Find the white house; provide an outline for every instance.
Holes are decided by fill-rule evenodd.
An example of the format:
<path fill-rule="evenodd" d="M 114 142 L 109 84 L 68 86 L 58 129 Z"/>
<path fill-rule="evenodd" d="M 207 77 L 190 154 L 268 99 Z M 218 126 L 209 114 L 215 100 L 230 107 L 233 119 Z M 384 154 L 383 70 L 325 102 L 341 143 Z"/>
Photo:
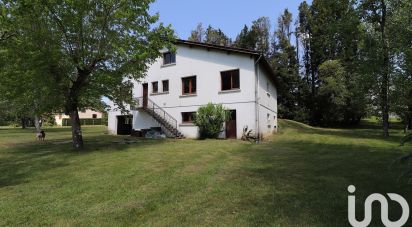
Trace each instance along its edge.
<path fill-rule="evenodd" d="M 260 137 L 272 134 L 277 128 L 277 100 L 276 79 L 273 71 L 263 56 L 255 51 L 182 40 L 176 40 L 177 53 L 163 52 L 163 57 L 158 59 L 149 69 L 146 77 L 139 81 L 135 81 L 133 93 L 138 105 L 131 110 L 131 115 L 124 115 L 112 105 L 112 111 L 108 112 L 108 122 L 109 132 L 113 134 L 130 134 L 132 130 L 142 130 L 154 127 L 159 127 L 168 135 L 178 137 L 194 138 L 198 137 L 198 129 L 192 122 L 192 114 L 196 112 L 199 107 L 208 103 L 221 104 L 231 111 L 232 119 L 225 124 L 221 137 L 226 138 L 241 138 L 243 129 L 246 126 L 254 132 L 259 132 Z"/>
<path fill-rule="evenodd" d="M 102 117 L 102 113 L 90 109 L 87 109 L 79 111 L 79 117 L 81 120 L 84 119 L 101 119 Z M 66 119 L 70 119 L 70 116 L 64 114 L 64 113 L 54 114 L 56 125 L 61 126 L 63 125 L 63 120 Z"/>

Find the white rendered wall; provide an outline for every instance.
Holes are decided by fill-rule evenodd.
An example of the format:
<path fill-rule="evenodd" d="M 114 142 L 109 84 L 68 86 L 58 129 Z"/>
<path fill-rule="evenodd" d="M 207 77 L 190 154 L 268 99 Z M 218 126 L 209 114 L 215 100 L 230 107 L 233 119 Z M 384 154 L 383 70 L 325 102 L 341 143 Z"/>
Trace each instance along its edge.
<path fill-rule="evenodd" d="M 251 128 L 255 128 L 255 87 L 254 89 L 255 79 L 254 58 L 247 56 L 233 53 L 229 54 L 225 51 L 207 50 L 203 48 L 179 46 L 176 55 L 176 64 L 169 66 L 162 66 L 162 60 L 160 59 L 151 66 L 147 73 L 147 77 L 140 82 L 135 82 L 134 97 L 141 97 L 143 93 L 141 84 L 147 82 L 149 89 L 149 99 L 164 109 L 170 114 L 175 117 L 178 122 L 180 131 L 188 138 L 196 138 L 198 135 L 198 129 L 194 125 L 186 124 L 182 124 L 181 112 L 196 112 L 199 107 L 210 102 L 222 104 L 229 109 L 237 109 L 237 137 L 241 138 L 243 126 L 247 125 Z M 221 92 L 221 71 L 233 70 L 238 68 L 240 72 L 240 90 L 232 91 Z M 196 96 L 182 96 L 182 77 L 196 76 L 197 83 Z M 162 95 L 162 80 L 169 80 L 169 92 Z M 159 82 L 159 94 L 152 94 L 152 82 Z M 137 121 L 133 128 L 139 128 Z"/>
<path fill-rule="evenodd" d="M 255 131 L 256 127 L 256 116 L 255 87 L 256 83 L 255 62 L 254 57 L 242 54 L 230 53 L 212 49 L 209 51 L 204 48 L 194 47 L 190 47 L 183 45 L 179 45 L 176 54 L 176 65 L 162 66 L 162 59 L 158 59 L 149 69 L 146 77 L 136 82 L 133 91 L 134 97 L 141 97 L 143 94 L 142 83 L 148 83 L 149 99 L 151 100 L 170 114 L 177 120 L 179 130 L 188 138 L 194 138 L 198 137 L 198 128 L 192 124 L 182 124 L 181 112 L 196 112 L 200 106 L 205 105 L 209 102 L 223 104 L 227 109 L 236 110 L 237 118 L 237 138 L 241 138 L 243 126 L 247 126 Z M 274 128 L 277 124 L 273 117 L 277 114 L 276 90 L 272 81 L 269 90 L 271 97 L 266 98 L 266 73 L 260 69 L 259 92 L 265 96 L 260 95 L 261 105 L 259 109 L 260 113 L 260 122 L 259 126 L 261 134 L 269 134 L 273 132 Z M 240 89 L 233 91 L 221 91 L 221 71 L 233 70 L 239 68 L 240 76 Z M 160 126 L 148 115 L 137 111 L 133 111 L 133 129 L 141 129 Z M 182 96 L 182 77 L 196 76 L 197 84 L 196 95 L 190 96 Z M 116 116 L 121 115 L 121 112 L 109 111 L 109 128 L 110 132 L 115 134 L 117 129 L 117 120 Z M 169 92 L 163 93 L 162 80 L 169 80 Z M 152 82 L 158 82 L 159 94 L 153 94 L 152 89 Z M 268 124 L 266 117 L 268 111 L 272 117 L 271 128 L 267 129 Z M 223 132 L 221 137 L 226 137 Z"/>
<path fill-rule="evenodd" d="M 260 67 L 258 68 L 259 74 L 259 130 L 261 134 L 265 137 L 277 131 L 277 92 L 276 87 L 273 80 L 269 76 L 267 72 Z"/>
<path fill-rule="evenodd" d="M 112 101 L 109 101 L 109 106 L 111 106 L 111 110 L 108 111 L 108 130 L 109 134 L 113 134 L 116 135 L 117 133 L 117 116 L 122 115 L 122 113 L 118 110 L 116 108 Z"/>

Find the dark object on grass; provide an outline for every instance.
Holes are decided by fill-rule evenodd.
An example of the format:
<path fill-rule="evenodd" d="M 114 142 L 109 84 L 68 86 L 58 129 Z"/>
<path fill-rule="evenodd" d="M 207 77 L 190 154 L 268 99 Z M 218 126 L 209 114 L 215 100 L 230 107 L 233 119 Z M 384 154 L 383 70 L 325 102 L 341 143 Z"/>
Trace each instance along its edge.
<path fill-rule="evenodd" d="M 44 142 L 45 138 L 46 134 L 45 134 L 44 130 L 41 131 L 36 134 L 37 141 L 38 140 L 43 140 Z"/>
<path fill-rule="evenodd" d="M 143 134 L 141 130 L 132 130 L 131 136 L 134 137 L 143 137 Z"/>

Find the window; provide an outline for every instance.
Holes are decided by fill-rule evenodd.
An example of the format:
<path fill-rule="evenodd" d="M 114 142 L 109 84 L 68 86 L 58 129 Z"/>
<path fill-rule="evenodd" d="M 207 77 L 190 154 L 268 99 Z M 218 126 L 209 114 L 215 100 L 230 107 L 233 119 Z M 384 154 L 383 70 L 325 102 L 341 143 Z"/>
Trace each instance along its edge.
<path fill-rule="evenodd" d="M 152 82 L 152 93 L 158 93 L 158 82 Z"/>
<path fill-rule="evenodd" d="M 182 78 L 182 94 L 185 95 L 196 94 L 196 76 L 194 76 L 190 77 Z"/>
<path fill-rule="evenodd" d="M 240 87 L 239 74 L 239 70 L 233 70 L 229 71 L 221 72 L 221 90 L 223 91 L 228 90 L 239 89 Z"/>
<path fill-rule="evenodd" d="M 163 56 L 163 65 L 168 65 L 177 63 L 176 62 L 176 55 L 175 53 L 167 52 L 168 53 L 164 53 Z"/>
<path fill-rule="evenodd" d="M 162 82 L 162 86 L 163 92 L 169 92 L 169 80 L 163 80 Z"/>
<path fill-rule="evenodd" d="M 181 113 L 182 115 L 182 122 L 185 123 L 192 123 L 194 119 L 196 112 L 183 112 Z"/>
<path fill-rule="evenodd" d="M 97 114 L 92 114 L 92 118 L 95 119 L 97 118 Z"/>
<path fill-rule="evenodd" d="M 132 124 L 133 117 L 129 116 L 126 116 L 124 121 L 125 123 L 124 124 L 128 125 Z"/>

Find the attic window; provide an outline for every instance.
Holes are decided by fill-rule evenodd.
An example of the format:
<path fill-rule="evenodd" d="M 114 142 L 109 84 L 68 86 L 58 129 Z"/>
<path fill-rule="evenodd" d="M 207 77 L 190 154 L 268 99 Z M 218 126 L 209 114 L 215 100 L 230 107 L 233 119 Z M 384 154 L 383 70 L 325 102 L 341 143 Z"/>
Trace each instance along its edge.
<path fill-rule="evenodd" d="M 240 88 L 239 71 L 240 70 L 233 70 L 229 71 L 221 72 L 221 89 L 222 91 L 238 89 Z"/>
<path fill-rule="evenodd" d="M 164 53 L 163 56 L 163 65 L 168 65 L 175 64 L 176 62 L 176 55 L 175 53 L 167 52 L 168 53 Z"/>

